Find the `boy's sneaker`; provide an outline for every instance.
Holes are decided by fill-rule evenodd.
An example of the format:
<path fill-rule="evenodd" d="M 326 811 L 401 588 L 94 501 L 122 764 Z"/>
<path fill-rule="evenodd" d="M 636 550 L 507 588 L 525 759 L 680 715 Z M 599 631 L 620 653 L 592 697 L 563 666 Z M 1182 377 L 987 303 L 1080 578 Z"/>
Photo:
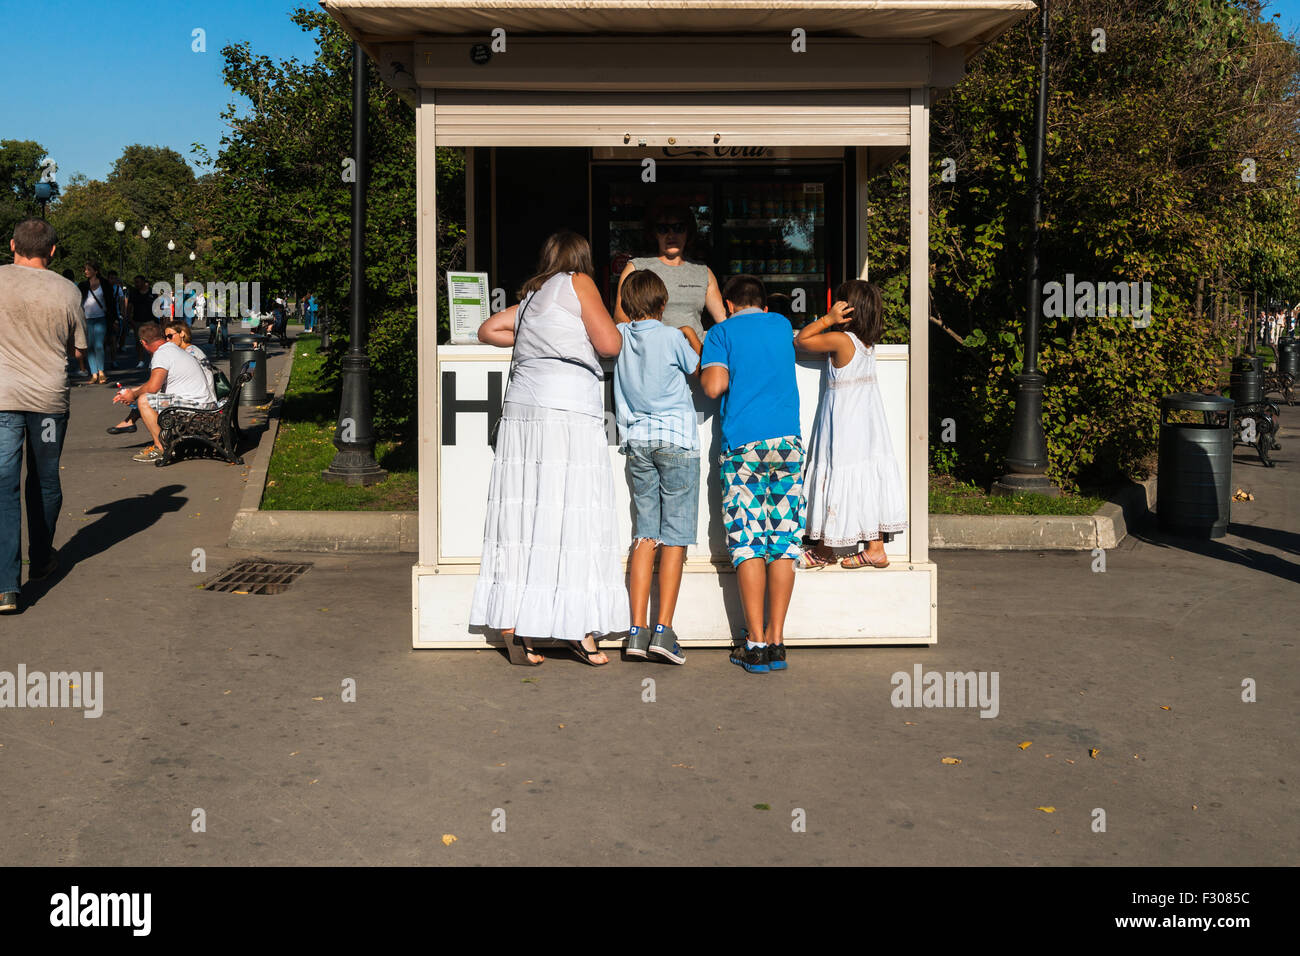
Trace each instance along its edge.
<path fill-rule="evenodd" d="M 786 651 L 784 643 L 779 644 L 767 644 L 770 671 L 774 671 L 787 669 L 786 658 Z"/>
<path fill-rule="evenodd" d="M 770 648 L 765 644 L 757 648 L 750 648 L 747 641 L 743 641 L 734 647 L 729 658 L 731 662 L 740 666 L 750 673 L 767 673 L 770 669 L 768 653 Z"/>
<path fill-rule="evenodd" d="M 649 628 L 631 627 L 629 634 L 629 638 L 625 646 L 625 652 L 627 656 L 643 659 L 647 659 L 647 649 L 650 643 L 650 633 Z"/>
<path fill-rule="evenodd" d="M 658 625 L 650 642 L 649 651 L 676 664 L 684 664 L 685 660 L 684 653 L 678 643 L 673 629 L 669 626 Z"/>

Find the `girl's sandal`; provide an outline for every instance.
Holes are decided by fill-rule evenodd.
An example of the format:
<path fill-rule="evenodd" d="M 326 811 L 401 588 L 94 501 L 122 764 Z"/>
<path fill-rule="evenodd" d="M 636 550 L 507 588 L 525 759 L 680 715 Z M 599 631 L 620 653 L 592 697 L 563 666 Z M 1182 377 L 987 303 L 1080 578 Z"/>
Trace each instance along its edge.
<path fill-rule="evenodd" d="M 800 561 L 800 567 L 804 570 L 815 570 L 827 567 L 830 562 L 819 554 L 813 548 L 803 550 Z"/>
<path fill-rule="evenodd" d="M 872 560 L 868 555 L 867 551 L 863 550 L 844 558 L 840 563 L 844 569 L 857 569 L 869 566 L 882 569 L 889 566 L 888 558 L 882 554 L 880 561 Z"/>
<path fill-rule="evenodd" d="M 545 660 L 533 661 L 528 659 L 528 655 L 541 656 L 536 650 L 527 646 L 524 638 L 516 634 L 503 635 L 508 652 L 511 665 L 532 666 L 540 666 Z"/>
<path fill-rule="evenodd" d="M 597 667 L 604 666 L 609 663 L 608 657 L 604 662 L 598 662 L 592 659 L 595 656 L 603 653 L 596 642 L 597 646 L 594 651 L 590 651 L 583 647 L 581 640 L 567 642 L 572 649 L 579 660 L 591 666 Z"/>

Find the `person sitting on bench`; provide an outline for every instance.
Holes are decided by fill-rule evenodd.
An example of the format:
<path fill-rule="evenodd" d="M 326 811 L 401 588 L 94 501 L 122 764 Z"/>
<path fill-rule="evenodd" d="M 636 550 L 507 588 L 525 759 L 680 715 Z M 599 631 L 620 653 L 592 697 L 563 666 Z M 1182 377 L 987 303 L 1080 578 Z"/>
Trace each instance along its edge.
<path fill-rule="evenodd" d="M 137 388 L 124 388 L 114 396 L 113 402 L 127 405 L 137 403 L 140 416 L 152 436 L 153 444 L 133 457 L 136 462 L 154 462 L 162 457 L 161 441 L 158 414 L 161 409 L 172 406 L 200 409 L 217 408 L 212 376 L 195 358 L 181 347 L 181 333 L 170 329 L 166 336 L 157 323 L 149 322 L 141 325 L 138 331 L 140 345 L 152 358 L 150 378 Z"/>

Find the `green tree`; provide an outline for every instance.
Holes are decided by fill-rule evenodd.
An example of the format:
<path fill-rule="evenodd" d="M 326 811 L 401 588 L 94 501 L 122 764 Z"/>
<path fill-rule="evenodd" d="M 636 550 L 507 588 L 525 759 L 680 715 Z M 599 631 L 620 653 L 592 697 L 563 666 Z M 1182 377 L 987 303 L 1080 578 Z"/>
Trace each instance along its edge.
<path fill-rule="evenodd" d="M 314 291 L 332 316 L 335 331 L 346 325 L 350 280 L 351 182 L 344 177 L 352 146 L 352 40 L 322 11 L 297 9 L 291 19 L 305 31 L 317 34 L 317 53 L 313 62 L 277 61 L 254 53 L 249 43 L 237 43 L 223 49 L 225 81 L 244 103 L 231 105 L 223 115 L 231 129 L 211 162 L 213 177 L 202 189 L 202 216 L 212 227 L 214 267 L 230 278 L 256 279 L 271 287 L 302 294 Z M 415 427 L 415 313 L 417 266 L 415 246 L 415 138 L 413 109 L 381 81 L 372 63 L 370 73 L 365 308 L 369 326 L 376 425 L 388 431 L 409 431 Z M 464 258 L 463 153 L 439 149 L 439 191 L 448 201 L 439 208 L 439 276 Z"/>
<path fill-rule="evenodd" d="M 1065 487 L 1143 473 L 1155 444 L 1160 396 L 1215 385 L 1226 343 L 1226 325 L 1209 304 L 1244 289 L 1289 296 L 1300 289 L 1300 263 L 1293 254 L 1300 215 L 1296 181 L 1300 109 L 1295 90 L 1300 54 L 1253 5 L 1222 0 L 1061 0 L 1051 5 L 1050 96 L 1041 251 L 1042 281 L 1150 282 L 1153 324 L 1140 329 L 1126 316 L 1041 318 L 1040 364 L 1048 380 L 1043 409 L 1051 477 Z M 1038 13 L 1033 13 L 983 51 L 961 82 L 933 109 L 930 321 L 947 334 L 932 339 L 931 408 L 935 417 L 957 419 L 957 447 L 934 450 L 936 463 L 984 481 L 1001 471 L 1013 412 L 1014 376 L 1021 370 L 1028 224 L 1028 158 L 1037 91 Z M 885 172 L 870 194 L 886 197 L 872 209 L 873 272 L 891 277 L 884 284 L 890 324 L 899 328 L 906 317 L 906 166 L 901 164 Z M 957 182 L 944 184 L 938 174 L 944 156 L 956 160 Z M 1104 53 L 1094 31 L 1105 30 Z"/>
<path fill-rule="evenodd" d="M 36 142 L 27 140 L 0 140 L 0 235 L 6 240 L 0 244 L 0 265 L 14 261 L 7 240 L 11 237 L 16 224 L 23 219 L 40 214 L 40 207 L 35 198 L 35 187 L 39 179 L 39 165 L 47 154 L 45 148 Z"/>

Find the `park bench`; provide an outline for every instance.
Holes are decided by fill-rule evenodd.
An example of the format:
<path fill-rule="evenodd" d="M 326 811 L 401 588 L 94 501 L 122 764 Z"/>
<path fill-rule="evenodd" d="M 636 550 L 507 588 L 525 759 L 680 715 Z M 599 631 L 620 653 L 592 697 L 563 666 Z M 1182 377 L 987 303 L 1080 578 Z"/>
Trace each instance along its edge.
<path fill-rule="evenodd" d="M 160 411 L 158 421 L 163 454 L 155 464 L 158 468 L 176 461 L 176 451 L 186 441 L 195 441 L 205 446 L 217 457 L 232 464 L 243 464 L 243 459 L 238 453 L 238 444 L 242 437 L 237 421 L 240 391 L 243 385 L 252 380 L 255 361 L 249 361 L 244 364 L 223 403 L 210 410 L 169 406 Z"/>
<path fill-rule="evenodd" d="M 1254 447 L 1262 463 L 1267 467 L 1274 467 L 1275 463 L 1269 458 L 1269 451 L 1281 449 L 1275 438 L 1278 428 L 1278 418 L 1280 410 L 1277 404 L 1270 401 L 1261 401 L 1252 403 L 1234 405 L 1232 413 L 1231 427 L 1233 436 L 1233 445 L 1245 445 Z"/>
<path fill-rule="evenodd" d="M 1279 394 L 1284 402 L 1288 405 L 1294 405 L 1294 391 L 1295 381 L 1292 375 L 1276 367 L 1271 370 L 1266 370 L 1262 377 L 1264 395 L 1274 391 Z"/>

